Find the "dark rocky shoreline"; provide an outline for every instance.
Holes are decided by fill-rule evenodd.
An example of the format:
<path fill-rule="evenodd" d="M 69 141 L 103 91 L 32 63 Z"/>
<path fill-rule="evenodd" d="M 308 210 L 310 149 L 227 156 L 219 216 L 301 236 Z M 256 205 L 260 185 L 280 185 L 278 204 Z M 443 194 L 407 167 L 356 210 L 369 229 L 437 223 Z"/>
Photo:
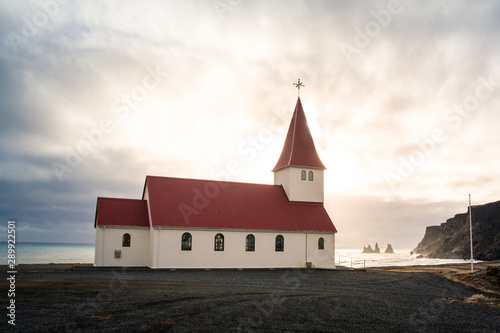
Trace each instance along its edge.
<path fill-rule="evenodd" d="M 297 269 L 251 270 L 201 270 L 95 269 L 90 266 L 81 265 L 72 270 L 72 265 L 20 265 L 18 269 L 16 285 L 16 327 L 7 324 L 5 318 L 1 324 L 2 330 L 25 332 L 189 332 L 197 331 L 221 332 L 355 332 L 365 331 L 382 332 L 394 331 L 403 332 L 480 332 L 490 332 L 498 330 L 500 311 L 498 303 L 472 303 L 465 301 L 471 296 L 484 293 L 434 274 L 423 272 L 397 272 L 390 269 L 369 269 L 365 271 Z M 4 278 L 0 288 L 7 290 L 7 284 Z M 491 299 L 498 297 L 493 294 L 485 294 Z"/>
<path fill-rule="evenodd" d="M 433 258 L 470 259 L 470 238 L 469 234 L 470 226 L 470 222 L 469 212 L 465 213 L 457 214 L 440 225 L 427 227 L 423 238 L 413 252 L 417 253 L 426 257 Z M 475 260 L 500 260 L 500 201 L 472 207 L 473 251 Z"/>

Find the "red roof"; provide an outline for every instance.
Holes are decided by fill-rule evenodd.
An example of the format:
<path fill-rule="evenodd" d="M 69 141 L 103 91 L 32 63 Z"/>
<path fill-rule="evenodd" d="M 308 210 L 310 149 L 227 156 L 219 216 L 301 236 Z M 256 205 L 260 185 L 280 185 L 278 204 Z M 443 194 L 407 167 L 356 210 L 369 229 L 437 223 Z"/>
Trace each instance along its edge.
<path fill-rule="evenodd" d="M 98 197 L 97 202 L 95 222 L 95 226 L 99 225 L 118 226 L 128 226 L 149 227 L 149 221 L 147 203 L 148 202 L 144 200 L 128 199 L 110 198 Z"/>
<path fill-rule="evenodd" d="M 295 108 L 285 141 L 281 155 L 273 171 L 289 166 L 296 166 L 326 169 L 319 157 L 316 150 L 312 136 L 310 132 L 302 105 L 299 97 Z"/>
<path fill-rule="evenodd" d="M 269 185 L 176 178 L 147 176 L 144 190 L 143 199 L 148 193 L 152 226 L 208 228 L 267 230 L 337 232 L 322 203 L 306 203 L 289 201 L 281 185 Z"/>

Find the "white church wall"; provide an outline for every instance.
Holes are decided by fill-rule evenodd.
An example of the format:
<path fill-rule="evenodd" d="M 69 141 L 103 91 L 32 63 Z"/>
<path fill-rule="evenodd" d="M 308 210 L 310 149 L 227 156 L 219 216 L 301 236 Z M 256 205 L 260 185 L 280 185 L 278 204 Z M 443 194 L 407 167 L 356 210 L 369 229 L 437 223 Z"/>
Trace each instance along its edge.
<path fill-rule="evenodd" d="M 311 262 L 312 267 L 319 268 L 335 268 L 335 234 L 319 233 L 313 233 L 311 234 L 307 234 L 307 262 Z M 319 249 L 318 242 L 319 238 L 323 238 L 324 249 Z"/>
<path fill-rule="evenodd" d="M 274 184 L 277 185 L 282 185 L 283 188 L 289 200 L 290 200 L 290 174 L 288 166 L 287 168 L 283 168 L 279 170 L 274 172 Z"/>
<path fill-rule="evenodd" d="M 104 229 L 99 228 L 101 227 L 96 227 L 96 231 L 95 250 L 95 254 L 94 265 L 97 266 L 103 266 L 103 261 L 104 241 Z"/>
<path fill-rule="evenodd" d="M 150 228 L 152 227 L 152 223 L 151 212 L 149 201 L 149 192 L 148 188 L 147 183 L 146 183 L 144 191 L 142 200 L 148 201 L 147 202 L 148 215 L 148 219 L 150 227 Z"/>
<path fill-rule="evenodd" d="M 158 255 L 159 245 L 158 241 L 159 231 L 160 230 L 152 228 L 151 227 L 149 236 L 150 240 L 149 245 L 149 251 L 150 255 L 148 259 L 148 266 L 152 268 L 158 268 Z"/>
<path fill-rule="evenodd" d="M 149 255 L 149 228 L 129 228 L 97 227 L 96 233 L 95 266 L 123 266 L 127 267 L 136 266 L 147 266 Z M 130 234 L 130 247 L 122 247 L 122 240 L 125 233 Z M 121 251 L 120 258 L 115 258 L 115 250 Z"/>
<path fill-rule="evenodd" d="M 148 185 L 146 182 L 142 199 L 147 201 L 148 219 L 150 227 L 149 240 L 149 245 L 147 249 L 149 253 L 148 259 L 146 263 L 148 267 L 152 267 L 153 268 L 157 267 L 155 260 L 157 252 L 157 234 L 152 226 L 152 220 L 150 204 L 149 199 L 149 192 Z"/>
<path fill-rule="evenodd" d="M 158 255 L 157 259 L 158 267 L 171 268 L 252 268 L 285 267 L 306 267 L 306 250 L 305 237 L 303 233 L 283 232 L 239 231 L 161 229 L 159 233 Z M 183 232 L 189 232 L 192 236 L 192 251 L 181 251 L 181 240 Z M 220 232 L 224 235 L 224 251 L 214 251 L 215 235 Z M 253 234 L 255 238 L 255 252 L 244 251 L 247 234 Z M 275 252 L 275 237 L 281 234 L 284 238 L 284 252 Z"/>
<path fill-rule="evenodd" d="M 275 185 L 282 185 L 290 201 L 319 202 L 324 202 L 324 170 L 318 169 L 295 167 L 286 167 L 275 172 Z M 302 170 L 306 171 L 306 180 L 301 180 L 301 174 Z M 309 181 L 309 172 L 313 171 L 313 181 Z"/>

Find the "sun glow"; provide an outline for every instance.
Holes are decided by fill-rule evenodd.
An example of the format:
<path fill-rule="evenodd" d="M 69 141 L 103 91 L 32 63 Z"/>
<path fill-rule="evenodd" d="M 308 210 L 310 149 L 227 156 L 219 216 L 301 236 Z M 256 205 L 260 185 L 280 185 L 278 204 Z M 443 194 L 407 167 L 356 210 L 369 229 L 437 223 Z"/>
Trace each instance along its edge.
<path fill-rule="evenodd" d="M 319 153 L 327 169 L 325 173 L 325 191 L 333 193 L 342 193 L 351 192 L 355 189 L 362 179 L 363 175 L 363 170 L 358 163 L 354 155 L 341 151 L 334 151 L 327 154 Z"/>

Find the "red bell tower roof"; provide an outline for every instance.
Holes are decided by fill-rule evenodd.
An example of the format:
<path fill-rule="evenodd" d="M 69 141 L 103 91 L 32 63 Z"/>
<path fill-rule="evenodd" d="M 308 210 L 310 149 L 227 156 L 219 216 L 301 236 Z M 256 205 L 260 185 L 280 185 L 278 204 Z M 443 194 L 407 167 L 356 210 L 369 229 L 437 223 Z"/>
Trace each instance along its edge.
<path fill-rule="evenodd" d="M 272 171 L 276 171 L 287 166 L 296 166 L 323 169 L 326 169 L 319 157 L 316 150 L 312 136 L 309 129 L 303 108 L 299 96 L 296 105 L 280 157 L 276 165 Z"/>

